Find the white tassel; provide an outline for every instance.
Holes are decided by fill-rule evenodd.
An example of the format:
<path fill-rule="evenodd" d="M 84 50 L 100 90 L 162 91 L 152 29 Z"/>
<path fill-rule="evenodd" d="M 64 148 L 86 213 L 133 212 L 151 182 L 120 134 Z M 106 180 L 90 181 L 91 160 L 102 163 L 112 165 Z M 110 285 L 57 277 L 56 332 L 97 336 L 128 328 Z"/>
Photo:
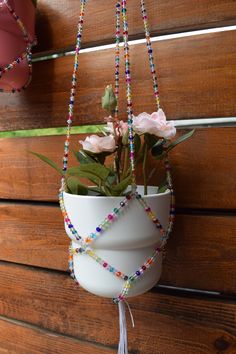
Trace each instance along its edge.
<path fill-rule="evenodd" d="M 128 354 L 128 347 L 127 330 L 126 315 L 125 310 L 126 312 L 125 305 L 126 304 L 129 310 L 130 315 L 133 327 L 134 327 L 134 322 L 132 313 L 128 303 L 125 300 L 125 304 L 122 300 L 118 303 L 119 311 L 119 318 L 120 334 L 120 338 L 118 350 L 118 354 Z"/>
<path fill-rule="evenodd" d="M 125 310 L 125 303 L 121 301 L 118 303 L 119 311 L 119 318 L 120 334 L 120 338 L 118 350 L 118 354 L 128 354 L 128 350 L 127 331 L 126 317 Z"/>

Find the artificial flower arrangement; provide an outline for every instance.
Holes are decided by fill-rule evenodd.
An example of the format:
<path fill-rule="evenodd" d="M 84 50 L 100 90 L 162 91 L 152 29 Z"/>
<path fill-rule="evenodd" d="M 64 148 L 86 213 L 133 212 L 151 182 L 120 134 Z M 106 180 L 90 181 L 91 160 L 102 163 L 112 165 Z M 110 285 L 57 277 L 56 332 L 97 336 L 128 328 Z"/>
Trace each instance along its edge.
<path fill-rule="evenodd" d="M 106 87 L 104 95 L 102 99 L 102 107 L 108 112 L 109 116 L 103 119 L 107 121 L 105 127 L 101 129 L 101 134 L 88 136 L 84 141 L 79 141 L 81 148 L 73 153 L 78 161 L 78 165 L 68 169 L 65 174 L 65 179 L 68 193 L 78 195 L 88 195 L 90 194 L 100 196 L 124 196 L 132 180 L 132 175 L 129 163 L 129 139 L 128 124 L 121 120 L 115 120 L 114 115 L 117 101 L 111 85 Z M 137 116 L 133 116 L 134 140 L 135 151 L 137 156 L 136 160 L 136 164 L 141 166 L 144 187 L 143 194 L 147 196 L 148 186 L 148 179 L 147 162 L 149 155 L 158 160 L 162 160 L 176 146 L 192 136 L 193 130 L 173 140 L 176 134 L 176 129 L 174 125 L 174 121 L 167 121 L 164 110 L 160 109 L 152 114 L 142 113 Z M 37 153 L 33 153 L 52 167 L 61 175 L 62 169 L 47 157 Z M 157 193 L 163 193 L 167 188 L 167 183 L 164 181 L 156 190 Z"/>
<path fill-rule="evenodd" d="M 102 106 L 108 113 L 105 126 L 99 134 L 88 136 L 84 141 L 80 140 L 80 149 L 74 151 L 78 164 L 72 167 L 68 167 L 71 128 L 74 116 L 74 106 L 79 62 L 78 57 L 80 51 L 85 9 L 87 0 L 80 0 L 81 4 L 71 88 L 62 169 L 46 157 L 38 153 L 32 153 L 57 170 L 61 177 L 61 187 L 59 193 L 59 201 L 67 234 L 71 241 L 69 249 L 69 270 L 74 280 L 91 293 L 112 299 L 119 309 L 120 338 L 118 350 L 118 354 L 128 354 L 128 346 L 125 313 L 126 298 L 143 294 L 157 283 L 161 275 L 163 256 L 166 244 L 173 227 L 175 211 L 175 199 L 168 155 L 171 150 L 192 135 L 192 131 L 175 139 L 176 130 L 173 121 L 168 121 L 160 105 L 158 85 L 144 0 L 140 0 L 144 28 L 157 111 L 151 114 L 142 113 L 135 117 L 133 111 L 128 33 L 127 8 L 127 0 L 117 0 L 116 7 L 115 90 L 114 94 L 111 84 L 107 86 L 102 101 Z M 120 30 L 121 17 L 123 25 L 123 37 L 127 107 L 127 123 L 119 119 L 119 108 Z M 149 156 L 164 163 L 167 178 L 158 186 L 149 186 L 149 178 L 152 173 L 147 167 Z M 137 173 L 140 164 L 144 186 L 137 186 Z"/>

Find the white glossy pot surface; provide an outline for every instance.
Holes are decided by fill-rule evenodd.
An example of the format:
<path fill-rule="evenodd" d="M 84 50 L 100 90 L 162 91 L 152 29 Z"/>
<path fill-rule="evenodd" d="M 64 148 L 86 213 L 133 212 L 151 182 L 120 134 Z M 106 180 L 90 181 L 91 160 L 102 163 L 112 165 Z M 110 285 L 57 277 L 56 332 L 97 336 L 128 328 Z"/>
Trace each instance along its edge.
<path fill-rule="evenodd" d="M 126 274 L 129 275 L 138 270 L 141 265 L 152 255 L 155 249 L 160 243 L 160 235 L 158 230 L 149 218 L 143 208 L 138 201 L 134 198 L 124 210 L 120 217 L 113 222 L 108 230 L 104 231 L 92 245 L 97 255 L 103 259 L 112 266 Z M 112 197 L 82 196 L 72 195 L 64 192 L 64 201 L 67 212 L 74 226 L 81 237 L 85 238 L 91 233 L 95 231 L 97 226 L 117 207 L 124 197 Z M 122 290 L 124 285 L 124 281 L 116 277 L 104 268 L 89 256 L 85 254 L 74 255 L 74 269 L 76 277 L 81 286 L 90 292 L 100 296 L 112 298 L 117 297 Z M 146 202 L 158 218 L 165 229 L 168 224 L 170 205 L 170 191 L 156 195 L 157 187 L 149 187 L 147 196 L 143 196 Z M 161 253 L 154 264 L 134 284 L 129 293 L 129 296 L 135 296 L 144 293 L 154 286 L 160 278 L 162 263 Z M 138 191 L 141 195 L 144 187 L 138 186 Z M 66 232 L 70 238 L 71 234 L 66 224 Z M 77 243 L 73 242 L 73 248 L 79 247 Z"/>

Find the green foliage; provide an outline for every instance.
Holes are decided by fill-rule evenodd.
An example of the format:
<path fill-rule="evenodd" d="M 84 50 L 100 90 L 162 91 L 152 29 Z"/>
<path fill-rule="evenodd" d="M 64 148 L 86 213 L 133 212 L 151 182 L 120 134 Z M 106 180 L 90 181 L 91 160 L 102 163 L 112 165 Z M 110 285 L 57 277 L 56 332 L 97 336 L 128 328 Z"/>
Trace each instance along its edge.
<path fill-rule="evenodd" d="M 111 191 L 113 196 L 118 196 L 122 195 L 131 183 L 132 177 L 130 174 L 129 176 L 124 179 L 119 183 L 110 188 Z"/>
<path fill-rule="evenodd" d="M 151 154 L 157 159 L 161 159 L 165 156 L 174 148 L 181 143 L 190 138 L 194 134 L 194 130 L 191 130 L 191 131 L 183 135 L 182 135 L 172 142 L 170 143 L 164 139 L 157 141 L 157 143 L 153 146 L 151 150 Z"/>
<path fill-rule="evenodd" d="M 62 175 L 63 173 L 62 168 L 61 168 L 55 163 L 51 160 L 45 156 L 41 154 L 31 151 L 29 151 L 30 153 L 34 155 L 40 159 L 45 162 L 52 167 L 58 172 Z"/>
<path fill-rule="evenodd" d="M 191 130 L 191 131 L 181 136 L 171 143 L 168 147 L 166 151 L 167 154 L 170 151 L 179 144 L 190 138 L 194 133 L 195 130 Z"/>
<path fill-rule="evenodd" d="M 151 152 L 153 156 L 157 157 L 162 156 L 165 151 L 165 149 L 164 145 L 166 144 L 166 140 L 160 139 L 159 139 L 151 149 Z"/>
<path fill-rule="evenodd" d="M 104 182 L 106 181 L 108 177 L 111 172 L 111 170 L 107 168 L 103 165 L 98 163 L 90 163 L 88 164 L 82 164 L 78 167 L 76 168 L 78 172 L 81 177 L 91 176 L 91 175 L 100 180 Z"/>
<path fill-rule="evenodd" d="M 164 193 L 168 188 L 166 180 L 159 185 L 157 193 Z"/>
<path fill-rule="evenodd" d="M 87 195 L 88 193 L 88 188 L 82 184 L 81 185 L 80 179 L 74 176 L 67 176 L 66 178 L 66 182 L 68 190 L 71 194 L 82 195 Z"/>
<path fill-rule="evenodd" d="M 161 139 L 156 136 L 152 134 L 146 133 L 144 135 L 144 140 L 148 147 L 148 151 L 149 150 Z"/>

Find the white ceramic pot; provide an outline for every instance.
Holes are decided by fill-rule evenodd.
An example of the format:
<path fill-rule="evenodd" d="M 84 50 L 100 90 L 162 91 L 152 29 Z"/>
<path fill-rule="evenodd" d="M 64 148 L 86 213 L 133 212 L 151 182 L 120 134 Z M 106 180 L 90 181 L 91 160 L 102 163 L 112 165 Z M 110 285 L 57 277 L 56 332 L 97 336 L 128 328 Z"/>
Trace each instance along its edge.
<path fill-rule="evenodd" d="M 147 215 L 143 208 L 137 200 L 133 199 L 118 219 L 112 223 L 109 229 L 105 231 L 96 239 L 92 245 L 97 255 L 106 261 L 112 266 L 126 274 L 130 275 L 134 272 L 153 254 L 154 250 L 160 243 L 160 234 L 158 230 Z M 110 214 L 113 209 L 117 207 L 124 197 L 80 196 L 69 194 L 64 191 L 64 201 L 67 212 L 74 226 L 79 234 L 84 239 Z M 76 254 L 74 257 L 74 268 L 75 276 L 81 286 L 90 292 L 97 295 L 110 298 L 117 297 L 123 289 L 124 281 L 105 269 L 87 254 Z M 165 229 L 168 224 L 170 205 L 170 190 L 156 195 L 157 187 L 148 187 L 148 195 L 144 199 L 158 218 Z M 156 284 L 160 277 L 162 266 L 162 255 L 160 254 L 155 262 L 134 284 L 130 291 L 128 296 L 136 296 L 146 292 Z M 138 186 L 138 191 L 141 195 L 144 187 Z M 66 231 L 69 237 L 71 236 L 69 229 L 65 224 Z M 77 243 L 73 242 L 73 248 L 79 247 Z"/>

